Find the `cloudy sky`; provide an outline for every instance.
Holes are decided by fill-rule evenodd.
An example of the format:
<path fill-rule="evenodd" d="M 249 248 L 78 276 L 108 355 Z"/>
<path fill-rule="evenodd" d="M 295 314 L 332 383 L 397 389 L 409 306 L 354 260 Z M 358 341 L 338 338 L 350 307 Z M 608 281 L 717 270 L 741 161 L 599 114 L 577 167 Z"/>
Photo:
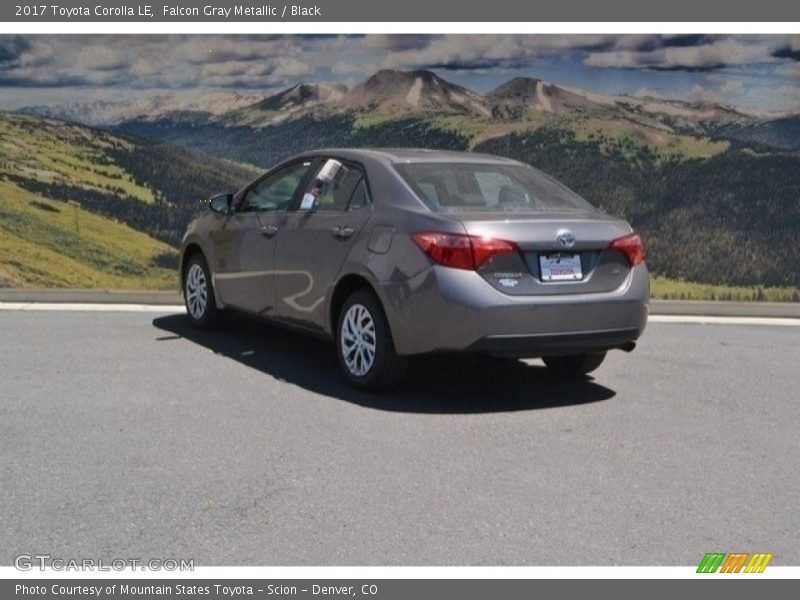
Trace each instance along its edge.
<path fill-rule="evenodd" d="M 714 101 L 758 112 L 800 111 L 800 35 L 736 36 L 700 35 L 460 35 L 276 36 L 138 35 L 104 36 L 0 35 L 0 108 L 15 108 L 27 105 L 124 98 L 159 93 L 193 94 L 226 89 L 248 94 L 274 91 L 301 81 L 357 82 L 381 68 L 425 68 L 482 93 L 515 76 L 530 76 L 601 92 L 660 96 L 697 101 Z"/>

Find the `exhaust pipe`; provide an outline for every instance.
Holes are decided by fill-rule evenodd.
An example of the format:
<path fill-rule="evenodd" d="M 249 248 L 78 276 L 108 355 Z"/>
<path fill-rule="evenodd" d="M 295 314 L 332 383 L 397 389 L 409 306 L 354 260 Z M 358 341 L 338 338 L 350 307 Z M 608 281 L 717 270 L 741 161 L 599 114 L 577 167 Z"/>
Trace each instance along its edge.
<path fill-rule="evenodd" d="M 632 352 L 636 347 L 636 343 L 632 341 L 629 341 L 619 346 L 619 350 L 620 349 L 626 352 Z"/>

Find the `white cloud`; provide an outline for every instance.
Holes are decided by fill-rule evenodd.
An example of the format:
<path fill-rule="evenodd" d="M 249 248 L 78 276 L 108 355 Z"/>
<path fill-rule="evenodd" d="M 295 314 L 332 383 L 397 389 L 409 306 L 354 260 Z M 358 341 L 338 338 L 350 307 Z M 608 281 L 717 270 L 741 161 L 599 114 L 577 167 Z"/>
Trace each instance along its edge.
<path fill-rule="evenodd" d="M 788 43 L 787 36 L 735 36 L 710 39 L 699 44 L 672 46 L 673 40 L 666 38 L 662 40 L 663 45 L 659 47 L 645 47 L 641 49 L 591 52 L 584 60 L 584 65 L 604 68 L 663 69 L 675 69 L 694 70 L 713 69 L 729 66 L 736 66 L 771 63 L 780 61 L 772 54 L 782 45 Z"/>
<path fill-rule="evenodd" d="M 800 62 L 794 62 L 780 66 L 776 70 L 777 74 L 786 76 L 791 77 L 795 77 L 800 78 Z M 800 79 L 798 82 L 798 86 L 800 86 Z"/>
<path fill-rule="evenodd" d="M 775 111 L 789 113 L 796 113 L 800 112 L 800 86 L 794 85 L 782 85 L 777 87 L 757 86 L 751 87 L 742 95 L 741 100 L 744 105 L 751 105 L 765 111 Z"/>
<path fill-rule="evenodd" d="M 538 58 L 611 45 L 620 39 L 619 36 L 603 35 L 471 35 L 467 36 L 436 36 L 427 44 L 407 48 L 401 43 L 395 41 L 396 36 L 390 36 L 375 40 L 369 37 L 364 40 L 364 48 L 376 49 L 376 46 L 393 50 L 384 58 L 383 65 L 388 68 L 398 68 L 440 66 L 449 68 L 462 69 L 517 66 L 524 63 L 529 63 Z"/>
<path fill-rule="evenodd" d="M 637 98 L 648 98 L 663 99 L 667 97 L 660 92 L 643 87 L 638 90 L 632 95 Z"/>
<path fill-rule="evenodd" d="M 29 48 L 21 54 L 15 67 L 0 72 L 0 80 L 9 78 L 29 86 L 66 85 L 132 85 L 143 88 L 179 88 L 209 85 L 208 77 L 219 78 L 223 85 L 228 82 L 246 86 L 267 87 L 283 81 L 312 74 L 313 69 L 302 57 L 304 50 L 299 39 L 291 36 L 233 37 L 196 35 L 191 36 L 31 36 Z"/>
<path fill-rule="evenodd" d="M 800 87 L 792 85 L 782 85 L 773 87 L 750 82 L 748 84 L 741 80 L 730 80 L 718 86 L 705 86 L 698 84 L 693 86 L 687 95 L 686 99 L 698 103 L 711 103 L 729 106 L 736 106 L 746 110 L 765 113 L 770 112 L 797 113 L 800 109 Z"/>
<path fill-rule="evenodd" d="M 745 85 L 741 79 L 729 79 L 719 87 L 720 93 L 727 97 L 737 96 L 743 94 L 745 90 Z"/>
<path fill-rule="evenodd" d="M 706 88 L 698 84 L 692 87 L 689 94 L 689 98 L 692 102 L 699 103 L 713 103 L 720 104 L 724 103 L 722 95 L 717 91 L 707 88 Z"/>
<path fill-rule="evenodd" d="M 369 63 L 358 62 L 354 63 L 343 60 L 340 60 L 330 67 L 332 73 L 345 76 L 363 76 L 379 70 L 379 67 L 374 63 L 369 62 Z"/>

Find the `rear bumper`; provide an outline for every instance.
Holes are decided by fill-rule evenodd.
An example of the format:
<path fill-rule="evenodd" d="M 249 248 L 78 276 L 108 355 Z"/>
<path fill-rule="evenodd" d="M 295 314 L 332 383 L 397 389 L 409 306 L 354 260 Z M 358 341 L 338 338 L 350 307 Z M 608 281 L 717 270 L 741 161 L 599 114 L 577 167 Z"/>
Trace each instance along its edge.
<path fill-rule="evenodd" d="M 407 355 L 441 351 L 472 351 L 523 357 L 531 357 L 605 350 L 625 346 L 639 337 L 646 326 L 649 296 L 649 277 L 645 265 L 633 269 L 623 285 L 611 292 L 549 296 L 509 296 L 495 289 L 474 272 L 434 266 L 402 284 L 392 283 L 382 286 L 386 311 L 398 353 Z"/>
<path fill-rule="evenodd" d="M 617 348 L 632 349 L 633 343 L 640 335 L 640 330 L 628 328 L 624 329 L 588 332 L 532 335 L 501 335 L 484 337 L 473 344 L 467 349 L 469 351 L 496 355 L 518 357 L 533 357 L 574 354 L 588 352 L 598 352 Z"/>

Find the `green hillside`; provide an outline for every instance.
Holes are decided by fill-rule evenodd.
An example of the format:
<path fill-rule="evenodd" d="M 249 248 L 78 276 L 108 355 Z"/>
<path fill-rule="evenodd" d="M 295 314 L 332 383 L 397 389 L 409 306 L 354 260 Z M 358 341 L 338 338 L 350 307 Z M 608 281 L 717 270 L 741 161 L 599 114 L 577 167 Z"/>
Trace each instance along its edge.
<path fill-rule="evenodd" d="M 168 289 L 176 285 L 175 270 L 159 266 L 159 261 L 175 253 L 171 247 L 129 227 L 74 206 L 50 200 L 26 191 L 7 181 L 0 181 L 0 287 L 67 287 L 71 288 Z"/>
<path fill-rule="evenodd" d="M 109 192 L 118 196 L 132 198 L 151 204 L 154 199 L 152 191 L 135 183 L 132 175 L 114 163 L 109 154 L 113 150 L 130 150 L 132 145 L 122 139 L 77 125 L 71 125 L 51 119 L 44 119 L 11 113 L 2 113 L 0 117 L 0 167 L 3 173 L 54 184 L 67 183 L 86 190 Z"/>
<path fill-rule="evenodd" d="M 118 135 L 50 119 L 0 112 L 0 287 L 69 287 L 73 288 L 166 289 L 175 287 L 175 247 L 187 222 L 199 208 L 198 201 L 212 189 L 233 189 L 254 174 L 251 170 L 196 156 L 184 149 Z M 150 163 L 162 164 L 159 170 Z M 201 177 L 195 171 L 204 168 Z"/>

